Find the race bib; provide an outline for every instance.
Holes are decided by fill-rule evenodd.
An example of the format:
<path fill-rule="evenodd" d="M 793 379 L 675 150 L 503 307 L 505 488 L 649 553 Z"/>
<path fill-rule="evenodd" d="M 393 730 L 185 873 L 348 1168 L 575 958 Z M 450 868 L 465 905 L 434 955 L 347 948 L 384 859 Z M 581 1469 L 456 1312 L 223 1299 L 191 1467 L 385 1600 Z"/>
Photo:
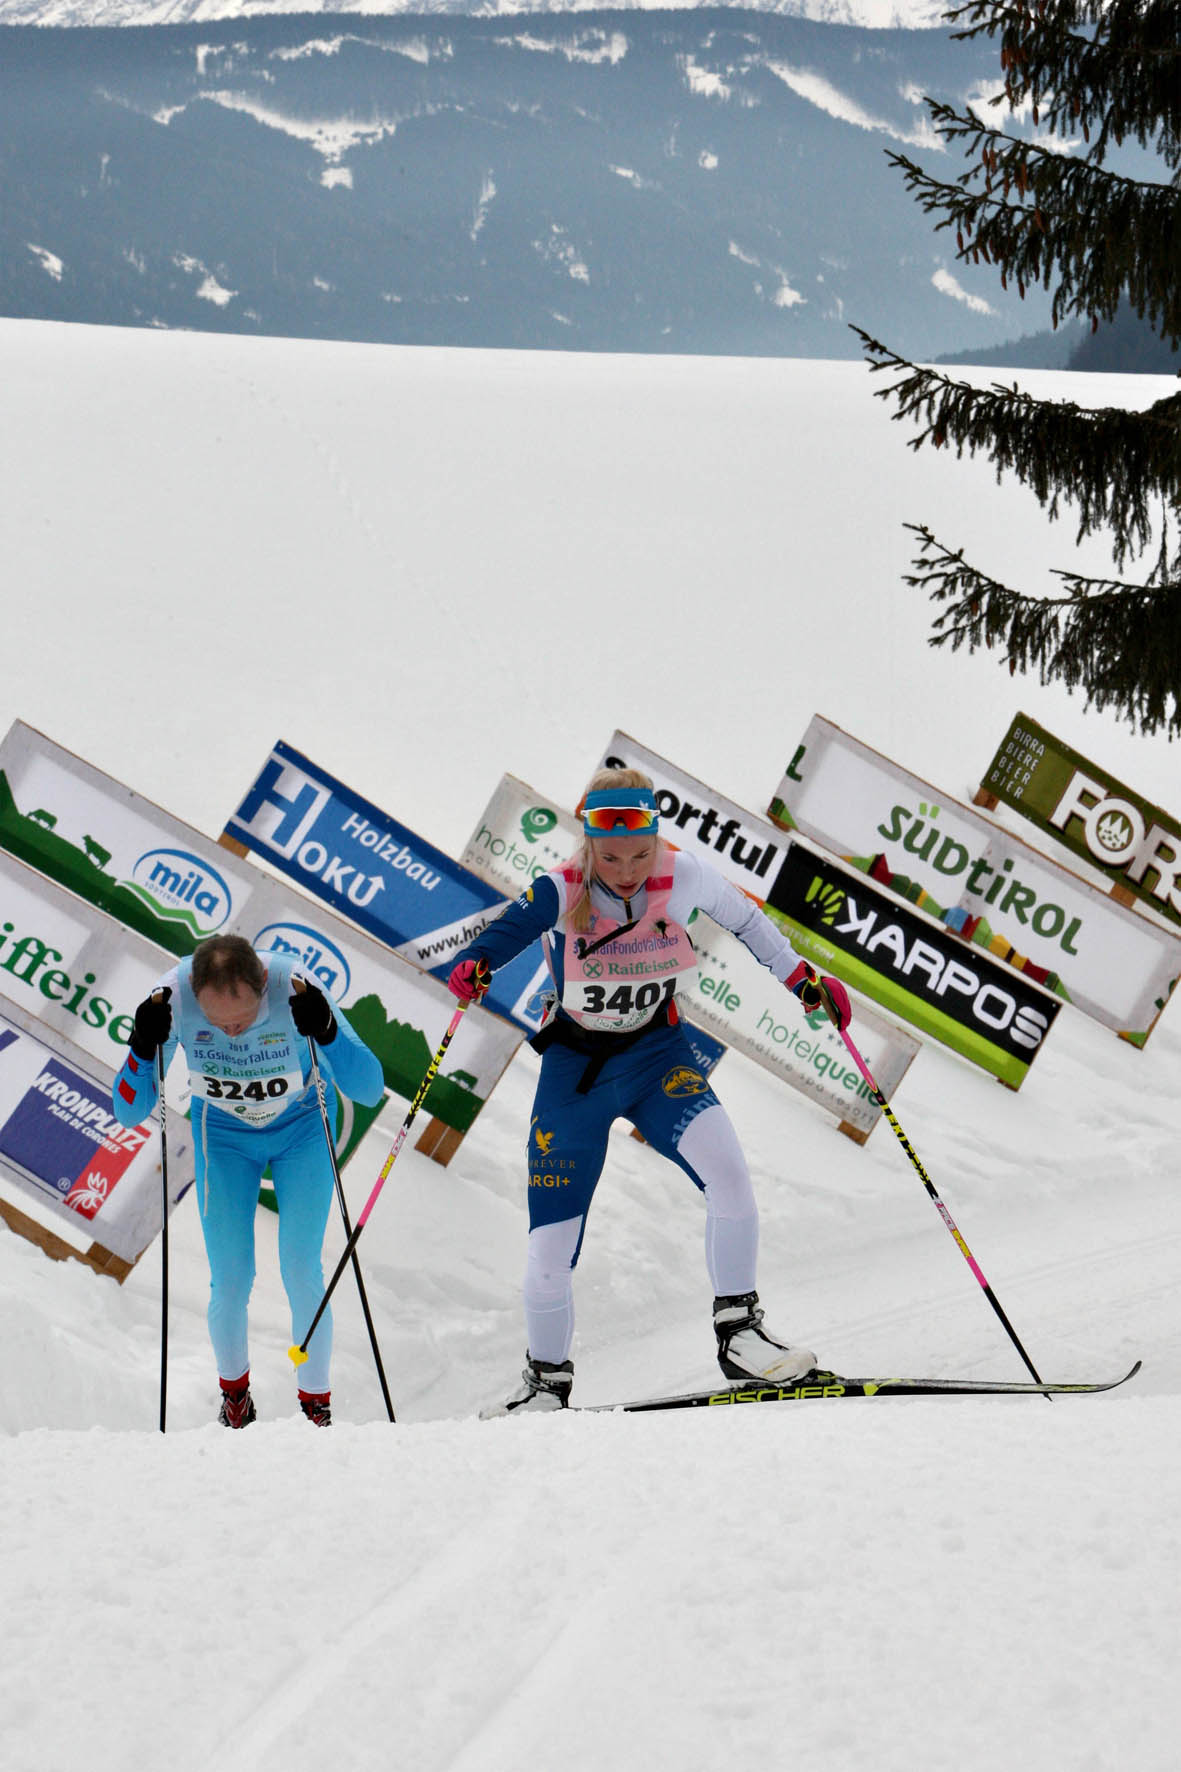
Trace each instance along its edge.
<path fill-rule="evenodd" d="M 248 1079 L 216 1076 L 189 1069 L 192 1097 L 202 1099 L 249 1126 L 260 1127 L 269 1124 L 279 1116 L 304 1086 L 302 1074 L 299 1070 L 268 1075 L 264 1078 Z"/>
<path fill-rule="evenodd" d="M 660 982 L 650 979 L 635 983 L 612 981 L 606 984 L 581 978 L 567 981 L 563 993 L 563 1008 L 582 1026 L 595 1031 L 628 1032 L 639 1028 L 651 1021 L 674 994 L 675 977 Z"/>

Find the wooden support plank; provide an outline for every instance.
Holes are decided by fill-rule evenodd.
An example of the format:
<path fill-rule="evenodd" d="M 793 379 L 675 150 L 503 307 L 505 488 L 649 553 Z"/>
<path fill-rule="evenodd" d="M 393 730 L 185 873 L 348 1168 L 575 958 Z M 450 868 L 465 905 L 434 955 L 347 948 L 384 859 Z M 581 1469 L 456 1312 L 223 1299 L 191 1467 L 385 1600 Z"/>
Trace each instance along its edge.
<path fill-rule="evenodd" d="M 0 1197 L 0 1219 L 13 1231 L 40 1248 L 51 1259 L 58 1261 L 70 1259 L 77 1260 L 98 1273 L 112 1275 L 121 1285 L 132 1270 L 132 1264 L 96 1243 L 87 1250 L 80 1250 Z"/>

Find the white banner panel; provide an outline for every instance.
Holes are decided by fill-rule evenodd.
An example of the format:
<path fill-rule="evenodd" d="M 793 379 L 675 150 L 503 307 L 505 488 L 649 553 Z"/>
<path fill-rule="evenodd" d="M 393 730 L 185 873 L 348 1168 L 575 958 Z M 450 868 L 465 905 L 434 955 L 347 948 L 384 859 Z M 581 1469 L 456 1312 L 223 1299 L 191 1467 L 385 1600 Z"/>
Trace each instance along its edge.
<path fill-rule="evenodd" d="M 750 1058 L 860 1132 L 869 1133 L 881 1117 L 838 1035 L 822 1012 L 807 1019 L 797 1003 L 735 937 L 705 917 L 695 920 L 691 932 L 700 964 L 695 982 L 683 979 L 678 992 L 691 1021 Z M 463 863 L 507 891 L 519 892 L 532 878 L 566 859 L 579 844 L 581 828 L 577 819 L 555 807 L 518 779 L 505 775 L 463 853 Z M 919 1048 L 919 1041 L 857 1004 L 858 1046 L 887 1097 L 893 1092 Z M 783 853 L 771 825 L 743 814 L 747 830 Z M 689 777 L 680 776 L 678 785 L 700 802 L 705 794 Z M 551 813 L 555 821 L 538 834 L 538 814 Z M 646 761 L 634 764 L 654 774 Z M 671 767 L 658 759 L 665 773 Z"/>
<path fill-rule="evenodd" d="M 820 717 L 815 717 L 771 805 L 771 816 L 800 831 L 943 924 L 970 945 L 992 955 L 1139 1046 L 1143 1044 L 1181 974 L 1181 939 L 1123 906 L 967 806 L 955 801 Z"/>
<path fill-rule="evenodd" d="M 0 853 L 8 930 L 0 954 L 0 991 L 7 971 L 28 981 L 40 1000 L 39 1015 L 65 1032 L 80 1022 L 90 1041 L 106 1039 L 105 1054 L 126 1041 L 135 1007 L 158 975 L 216 929 L 238 932 L 261 949 L 296 955 L 381 1060 L 387 1086 L 408 1100 L 414 1096 L 455 1005 L 445 984 L 406 962 L 319 902 L 210 840 L 18 721 L 0 746 Z M 522 1032 L 483 1008 L 468 1018 L 448 1053 L 450 1068 L 435 1078 L 424 1110 L 461 1134 L 468 1129 L 519 1045 Z M 129 958 L 135 944 L 124 929 L 117 944 L 104 937 L 101 986 L 85 945 L 90 929 L 104 920 L 101 912 L 165 950 L 153 975 L 142 980 Z M 55 931 L 43 934 L 40 905 L 54 906 Z M 10 859 L 14 854 L 39 871 L 36 876 Z M 42 875 L 68 889 L 55 895 Z"/>

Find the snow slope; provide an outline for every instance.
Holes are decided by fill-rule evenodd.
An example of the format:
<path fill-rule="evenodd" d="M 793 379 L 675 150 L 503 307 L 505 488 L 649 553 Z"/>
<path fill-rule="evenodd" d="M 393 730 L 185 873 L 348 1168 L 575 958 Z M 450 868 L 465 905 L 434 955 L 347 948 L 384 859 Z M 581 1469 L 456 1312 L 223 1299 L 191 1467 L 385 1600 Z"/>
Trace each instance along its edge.
<path fill-rule="evenodd" d="M 1176 1764 L 1177 1451 L 1181 1384 L 1177 1179 L 1181 1022 L 1172 1006 L 1142 1053 L 1065 1010 L 1019 1095 L 926 1045 L 898 1093 L 897 1114 L 1040 1370 L 1069 1379 L 1145 1370 L 1112 1398 L 857 1403 L 645 1418 L 601 1414 L 480 1424 L 474 1412 L 513 1379 L 521 1356 L 522 1150 L 536 1060 L 519 1055 L 447 1171 L 405 1148 L 360 1247 L 400 1423 L 386 1423 L 354 1294 L 338 1292 L 334 1431 L 317 1437 L 296 1419 L 271 1218 L 261 1214 L 251 1338 L 261 1424 L 244 1438 L 218 1430 L 203 1313 L 208 1281 L 195 1214 L 173 1222 L 169 1434 L 156 1432 L 160 1269 L 152 1251 L 122 1288 L 0 1234 L 1 1743 L 10 1772 L 107 1772 L 135 1758 L 182 1772 L 313 1772 L 323 1766 L 493 1772 L 524 1765 L 696 1772 L 730 1761 L 815 1772 L 1172 1771 Z M 0 322 L 0 521 L 6 590 L 0 714 L 27 721 L 213 835 L 279 735 L 454 854 L 505 769 L 570 803 L 617 725 L 751 809 L 762 809 L 814 711 L 964 798 L 1018 707 L 1177 813 L 1178 755 L 994 664 L 927 649 L 927 606 L 899 584 L 915 519 L 1010 578 L 1076 559 L 1069 525 L 1047 532 L 1034 503 L 978 465 L 910 452 L 856 364 L 431 352 Z M 860 1148 L 733 1053 L 717 1081 L 745 1142 L 763 1212 L 761 1288 L 771 1321 L 847 1371 L 1022 1376 L 1020 1363 L 888 1127 Z M 699 1200 L 619 1126 L 579 1270 L 578 1399 L 587 1403 L 712 1381 Z M 1149 402 L 1167 381 L 1041 375 L 1027 383 L 1079 399 Z M 352 1199 L 366 1191 L 398 1127 L 392 1108 L 345 1175 Z"/>

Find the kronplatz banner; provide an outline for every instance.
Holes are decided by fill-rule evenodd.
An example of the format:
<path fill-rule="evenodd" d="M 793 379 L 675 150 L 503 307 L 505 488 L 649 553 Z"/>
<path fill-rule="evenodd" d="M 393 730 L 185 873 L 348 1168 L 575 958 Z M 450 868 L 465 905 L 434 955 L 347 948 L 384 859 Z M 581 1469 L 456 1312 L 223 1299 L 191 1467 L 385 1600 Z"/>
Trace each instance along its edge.
<path fill-rule="evenodd" d="M 94 922 L 89 908 L 100 909 L 168 951 L 154 976 L 220 928 L 242 934 L 259 949 L 295 955 L 380 1059 L 388 1088 L 408 1100 L 414 1096 L 455 1005 L 445 986 L 401 959 L 350 923 L 179 821 L 18 721 L 0 746 L 0 847 L 73 892 L 80 929 Z M 521 1041 L 520 1030 L 493 1014 L 469 1018 L 449 1053 L 453 1068 L 436 1078 L 425 1100 L 425 1109 L 457 1134 L 466 1133 Z M 110 1039 L 125 1043 L 135 1006 L 153 981 L 150 977 L 136 995 L 124 990 L 104 1003 Z M 80 1018 L 99 1013 L 92 996 L 82 989 Z M 16 929 L 40 927 L 32 913 L 23 913 Z M 0 950 L 0 990 L 5 961 Z"/>
<path fill-rule="evenodd" d="M 744 1053 L 780 1080 L 813 1099 L 861 1141 L 881 1117 L 838 1036 L 822 1013 L 806 1019 L 796 1003 L 736 938 L 703 916 L 692 923 L 691 934 L 700 963 L 695 982 L 681 985 L 678 995 L 688 1009 L 686 1024 L 693 1038 L 701 1030 Z M 463 855 L 470 866 L 506 870 L 528 853 L 528 819 L 539 802 L 535 792 L 510 776 L 503 779 Z M 866 1058 L 880 1066 L 882 1087 L 893 1090 L 919 1048 L 909 1034 L 890 1028 L 870 1011 L 859 1010 L 859 1028 L 863 1014 Z M 566 858 L 579 843 L 579 822 L 564 812 L 560 816 L 565 842 L 554 846 L 554 853 L 537 855 L 537 873 Z M 668 765 L 635 747 L 629 765 L 645 768 L 656 779 L 654 764 Z M 687 776 L 680 781 L 702 798 Z M 675 841 L 666 821 L 662 828 Z"/>
<path fill-rule="evenodd" d="M 1006 832 L 982 814 L 950 798 L 822 718 L 814 718 L 770 806 L 771 816 L 835 853 L 850 866 L 951 933 L 963 967 L 976 968 L 985 954 L 998 961 L 1016 1002 L 1015 978 L 1030 980 L 1140 1046 L 1144 1043 L 1181 973 L 1181 941 Z"/>
<path fill-rule="evenodd" d="M 50 1029 L 5 996 L 0 996 L 0 1214 L 16 1229 L 56 1255 L 71 1254 L 121 1281 L 160 1231 L 163 1206 L 159 1121 L 155 1115 L 133 1129 L 120 1126 L 111 1109 L 111 1091 L 117 1068 Z M 192 1182 L 190 1126 L 182 1119 L 169 1121 L 169 1212 Z"/>
<path fill-rule="evenodd" d="M 398 953 L 401 958 L 445 981 L 457 955 L 505 906 L 505 895 L 351 790 L 283 741 L 279 740 L 227 825 L 226 835 L 267 862 Z M 516 1022 L 525 1034 L 537 1031 L 542 1017 L 541 994 L 547 976 L 539 943 L 497 973 L 483 1006 Z"/>
<path fill-rule="evenodd" d="M 1181 823 L 1052 735 L 1021 712 L 1013 720 L 981 783 L 984 804 L 1001 802 L 1031 822 L 1039 831 L 1103 873 L 1130 899 L 1135 898 L 1175 926 L 1181 926 Z"/>
<path fill-rule="evenodd" d="M 702 844 L 716 867 L 764 906 L 800 952 L 821 970 L 830 970 L 862 994 L 1017 1089 L 1057 1013 L 1058 1002 L 1038 986 L 1018 980 L 985 954 L 965 965 L 963 943 L 933 919 L 903 909 L 892 895 L 797 838 L 786 842 L 781 831 L 721 797 L 618 731 L 604 759 L 641 768 L 652 777 L 663 816 L 685 832 L 684 847 Z M 910 1043 L 910 1036 L 857 1005 L 858 1046 L 887 1098 L 892 1092 L 889 1065 L 871 1051 L 866 1032 L 877 1027 L 879 1038 Z M 845 1051 L 835 1031 L 829 1038 Z"/>

